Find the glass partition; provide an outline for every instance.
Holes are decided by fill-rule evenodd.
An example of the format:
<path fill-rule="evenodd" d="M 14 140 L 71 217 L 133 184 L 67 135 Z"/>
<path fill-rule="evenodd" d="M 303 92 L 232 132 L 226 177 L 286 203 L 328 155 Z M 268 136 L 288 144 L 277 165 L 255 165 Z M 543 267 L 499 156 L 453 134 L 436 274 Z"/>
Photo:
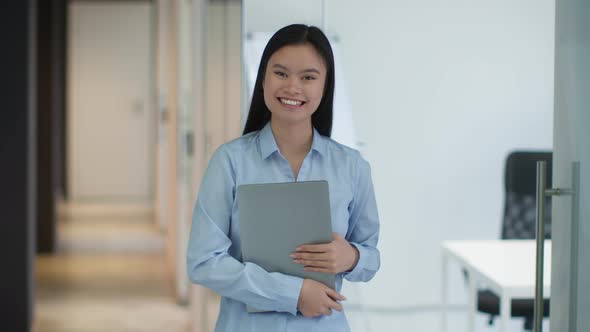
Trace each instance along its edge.
<path fill-rule="evenodd" d="M 524 1 L 517 4 L 487 0 L 440 5 L 436 0 L 412 2 L 398 0 L 283 1 L 245 0 L 243 12 L 243 91 L 242 112 L 245 119 L 262 50 L 273 32 L 290 23 L 316 24 L 326 32 L 334 48 L 337 76 L 334 115 L 334 139 L 359 150 L 371 165 L 381 224 L 380 248 L 383 267 L 369 283 L 344 283 L 343 293 L 349 298 L 345 305 L 352 331 L 382 331 L 394 329 L 406 331 L 440 330 L 441 288 L 448 286 L 451 312 L 448 330 L 465 331 L 468 307 L 465 279 L 461 269 L 450 267 L 448 285 L 441 285 L 441 243 L 447 240 L 479 240 L 500 239 L 505 198 L 503 177 L 506 157 L 512 150 L 551 150 L 553 121 L 554 7 L 551 2 Z M 488 315 L 478 314 L 475 322 L 477 331 L 486 330 Z M 522 321 L 512 319 L 507 331 L 516 331 L 522 329 Z"/>
<path fill-rule="evenodd" d="M 353 331 L 440 331 L 441 291 L 447 289 L 450 301 L 448 331 L 466 331 L 469 307 L 467 283 L 459 266 L 449 265 L 448 284 L 442 284 L 441 243 L 448 240 L 500 240 L 506 195 L 504 176 L 507 155 L 514 150 L 551 150 L 553 121 L 554 11 L 552 2 L 525 1 L 520 3 L 485 0 L 473 2 L 452 1 L 443 5 L 434 0 L 416 2 L 375 0 L 365 1 L 328 1 L 326 16 L 328 34 L 337 36 L 341 75 L 345 76 L 355 126 L 363 155 L 371 164 L 381 224 L 380 243 L 382 266 L 374 279 L 365 284 L 345 283 L 344 294 L 349 297 L 346 307 Z M 475 331 L 487 331 L 489 315 L 475 314 Z M 506 331 L 520 331 L 523 327 L 523 319 L 511 319 Z M 497 317 L 494 328 L 501 326 Z"/>

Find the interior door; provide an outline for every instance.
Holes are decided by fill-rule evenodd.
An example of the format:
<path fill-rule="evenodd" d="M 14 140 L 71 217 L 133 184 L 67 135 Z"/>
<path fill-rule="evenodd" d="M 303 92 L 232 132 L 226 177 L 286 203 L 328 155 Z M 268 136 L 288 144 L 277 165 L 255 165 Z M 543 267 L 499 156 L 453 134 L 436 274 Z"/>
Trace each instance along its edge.
<path fill-rule="evenodd" d="M 550 331 L 590 332 L 590 260 L 587 255 L 590 251 L 590 86 L 590 7 L 586 1 L 572 0 L 557 0 L 556 5 L 556 36 L 554 149 L 553 170 L 553 188 L 574 188 L 574 195 L 562 195 L 553 197 L 552 224 L 552 259 Z"/>
<path fill-rule="evenodd" d="M 69 3 L 68 69 L 69 171 L 70 195 L 74 200 L 97 201 L 129 200 L 145 203 L 151 198 L 152 191 L 154 140 L 153 115 L 150 106 L 151 58 L 152 48 L 150 44 L 151 20 L 151 1 L 73 1 Z"/>

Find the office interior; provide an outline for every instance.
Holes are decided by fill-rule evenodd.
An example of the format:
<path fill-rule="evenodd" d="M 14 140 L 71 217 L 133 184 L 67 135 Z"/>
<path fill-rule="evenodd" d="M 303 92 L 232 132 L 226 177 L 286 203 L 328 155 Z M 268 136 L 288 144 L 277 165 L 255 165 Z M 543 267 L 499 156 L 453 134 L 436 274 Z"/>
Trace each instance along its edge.
<path fill-rule="evenodd" d="M 566 182 L 578 197 L 570 217 L 577 220 L 575 231 L 569 225 L 553 237 L 553 272 L 543 277 L 551 282 L 552 313 L 542 320 L 542 330 L 590 331 L 590 267 L 581 254 L 590 243 L 588 197 L 590 150 L 587 146 L 590 115 L 587 88 L 590 77 L 588 6 L 575 0 L 470 1 L 330 0 L 26 0 L 10 0 L 0 14 L 4 40 L 1 85 L 5 102 L 1 133 L 2 175 L 2 284 L 3 331 L 67 332 L 100 331 L 214 331 L 220 296 L 188 280 L 185 261 L 192 211 L 201 178 L 211 154 L 223 143 L 241 135 L 260 55 L 268 38 L 280 27 L 297 22 L 321 27 L 333 45 L 337 70 L 333 139 L 359 150 L 371 166 L 380 218 L 381 269 L 369 283 L 345 283 L 342 292 L 348 299 L 343 305 L 352 331 L 529 331 L 526 319 L 513 317 L 501 325 L 499 316 L 474 310 L 464 267 L 454 261 L 443 267 L 445 241 L 500 241 L 507 197 L 505 173 L 508 156 L 515 151 L 553 153 L 553 184 L 572 177 L 560 173 L 568 159 L 577 160 L 579 181 Z M 553 232 L 566 204 L 553 197 Z M 562 278 L 573 282 L 556 284 Z"/>

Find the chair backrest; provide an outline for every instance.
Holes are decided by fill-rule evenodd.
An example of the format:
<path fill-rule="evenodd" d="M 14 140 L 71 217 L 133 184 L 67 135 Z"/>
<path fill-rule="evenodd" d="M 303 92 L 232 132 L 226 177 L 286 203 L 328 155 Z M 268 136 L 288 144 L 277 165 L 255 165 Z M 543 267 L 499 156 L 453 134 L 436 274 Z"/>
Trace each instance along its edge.
<path fill-rule="evenodd" d="M 505 176 L 505 198 L 504 215 L 502 225 L 502 239 L 534 239 L 536 234 L 536 161 L 547 161 L 547 179 L 546 177 L 547 188 L 551 188 L 552 160 L 552 152 L 548 151 L 531 152 L 527 151 L 516 151 L 509 154 L 506 161 Z M 545 222 L 545 238 L 551 239 L 551 201 L 550 197 L 546 197 Z"/>

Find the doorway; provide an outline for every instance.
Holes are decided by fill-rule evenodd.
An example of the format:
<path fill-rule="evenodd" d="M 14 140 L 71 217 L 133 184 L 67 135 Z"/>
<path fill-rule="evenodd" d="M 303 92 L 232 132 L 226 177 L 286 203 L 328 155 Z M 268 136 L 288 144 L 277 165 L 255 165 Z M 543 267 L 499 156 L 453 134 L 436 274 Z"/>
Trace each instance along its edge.
<path fill-rule="evenodd" d="M 72 202 L 101 203 L 120 202 L 150 204 L 153 197 L 155 127 L 150 95 L 152 80 L 151 11 L 152 4 L 148 1 L 90 1 L 74 1 L 69 4 L 68 41 L 68 86 L 67 90 L 68 136 L 68 159 L 69 197 Z"/>

